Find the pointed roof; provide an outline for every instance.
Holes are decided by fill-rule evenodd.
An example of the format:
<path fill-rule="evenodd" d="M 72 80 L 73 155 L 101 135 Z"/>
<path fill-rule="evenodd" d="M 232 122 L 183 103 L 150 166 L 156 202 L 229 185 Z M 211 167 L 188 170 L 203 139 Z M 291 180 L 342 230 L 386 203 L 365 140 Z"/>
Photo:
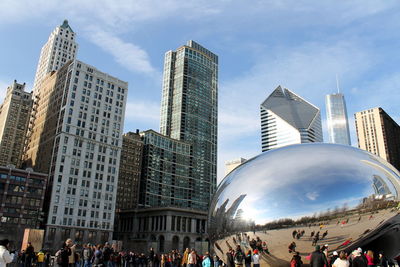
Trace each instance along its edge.
<path fill-rule="evenodd" d="M 68 23 L 68 19 L 67 21 L 66 19 L 64 20 L 62 25 L 60 25 L 61 28 L 71 31 L 73 34 L 74 32 Z"/>
<path fill-rule="evenodd" d="M 264 108 L 270 110 L 278 116 L 294 127 L 298 129 L 305 129 L 309 128 L 315 117 L 315 116 L 319 114 L 319 108 L 316 107 L 291 91 L 289 89 L 283 88 L 279 85 L 268 97 L 261 105 Z"/>

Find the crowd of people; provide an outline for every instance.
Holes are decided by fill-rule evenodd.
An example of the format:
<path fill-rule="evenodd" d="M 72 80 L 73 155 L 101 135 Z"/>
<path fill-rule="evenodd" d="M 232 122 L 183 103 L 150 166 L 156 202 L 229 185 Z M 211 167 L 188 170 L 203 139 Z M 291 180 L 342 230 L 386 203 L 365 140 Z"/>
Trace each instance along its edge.
<path fill-rule="evenodd" d="M 207 251 L 204 255 L 200 255 L 193 249 L 188 248 L 182 253 L 178 250 L 173 250 L 169 253 L 159 254 L 155 252 L 152 248 L 146 254 L 129 251 L 124 251 L 116 252 L 107 242 L 103 245 L 98 245 L 86 244 L 78 250 L 76 245 L 71 239 L 67 239 L 52 257 L 49 252 L 40 251 L 35 254 L 32 244 L 28 243 L 27 248 L 19 253 L 9 250 L 9 240 L 0 240 L 0 267 L 6 267 L 7 264 L 12 263 L 19 267 L 30 267 L 34 266 L 39 267 L 224 267 L 260 267 L 260 263 L 263 257 L 270 255 L 267 244 L 258 237 L 251 239 L 247 234 L 241 234 L 234 237 L 235 250 L 230 244 L 223 258 L 219 258 L 215 253 L 212 257 Z M 388 259 L 383 252 L 375 253 L 370 250 L 364 251 L 360 248 L 348 254 L 344 251 L 328 253 L 328 245 L 321 246 L 316 244 L 314 251 L 306 257 L 312 267 L 394 267 L 396 261 L 400 266 L 400 256 L 396 259 Z M 289 253 L 293 254 L 290 263 L 290 267 L 299 267 L 303 266 L 303 262 L 299 252 L 296 249 L 295 241 L 289 245 Z M 301 236 L 305 234 L 301 231 L 292 234 L 294 238 L 298 239 L 299 232 Z M 244 244 L 243 249 L 241 244 Z"/>

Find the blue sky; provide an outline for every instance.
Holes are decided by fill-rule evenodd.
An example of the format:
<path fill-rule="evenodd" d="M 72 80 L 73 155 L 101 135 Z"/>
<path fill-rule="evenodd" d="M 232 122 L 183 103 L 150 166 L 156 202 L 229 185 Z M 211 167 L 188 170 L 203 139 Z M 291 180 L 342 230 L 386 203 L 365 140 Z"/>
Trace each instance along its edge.
<path fill-rule="evenodd" d="M 5 89 L 14 79 L 25 83 L 31 89 L 41 47 L 46 41 L 52 29 L 67 18 L 77 35 L 79 59 L 130 83 L 125 126 L 125 131 L 153 129 L 158 130 L 163 58 L 166 51 L 176 49 L 191 38 L 219 55 L 219 96 L 218 177 L 222 178 L 224 171 L 224 162 L 239 157 L 249 158 L 261 153 L 259 105 L 279 84 L 292 90 L 321 109 L 323 123 L 325 128 L 325 95 L 336 91 L 336 73 L 347 102 L 353 146 L 356 142 L 353 114 L 364 109 L 380 106 L 395 119 L 399 120 L 400 56 L 400 1 L 355 0 L 339 1 L 335 0 L 317 1 L 278 0 L 274 1 L 196 0 L 191 1 L 159 0 L 127 1 L 115 0 L 1 0 L 0 5 L 0 97 L 3 98 Z M 325 130 L 323 139 L 329 140 Z"/>

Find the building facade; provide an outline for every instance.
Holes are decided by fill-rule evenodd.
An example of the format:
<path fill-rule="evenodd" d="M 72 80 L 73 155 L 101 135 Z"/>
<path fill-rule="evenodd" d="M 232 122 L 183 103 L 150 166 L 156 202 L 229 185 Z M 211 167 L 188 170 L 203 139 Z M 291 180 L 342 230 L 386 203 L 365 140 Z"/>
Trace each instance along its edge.
<path fill-rule="evenodd" d="M 38 228 L 42 221 L 43 220 L 42 211 L 44 201 L 45 191 L 48 176 L 42 173 L 38 173 L 29 168 L 25 170 L 17 169 L 12 166 L 0 167 L 0 239 L 6 239 L 13 240 L 14 244 L 19 247 L 22 243 L 25 228 Z"/>
<path fill-rule="evenodd" d="M 326 103 L 327 123 L 329 138 L 330 143 L 334 143 L 346 145 L 351 145 L 350 133 L 349 128 L 348 120 L 347 111 L 344 95 L 340 93 L 330 94 L 326 96 Z"/>
<path fill-rule="evenodd" d="M 0 166 L 6 166 L 10 164 L 16 166 L 20 166 L 23 153 L 25 138 L 28 127 L 33 102 L 32 97 L 32 93 L 24 92 L 25 84 L 20 84 L 15 81 L 7 88 L 6 97 L 0 107 Z"/>
<path fill-rule="evenodd" d="M 196 202 L 196 206 L 187 207 L 195 209 L 207 211 L 210 199 L 216 188 L 217 174 L 217 112 L 218 74 L 218 56 L 200 45 L 193 41 L 188 41 L 187 45 L 182 46 L 175 51 L 168 51 L 165 55 L 161 109 L 160 132 L 164 135 L 178 140 L 187 142 L 192 145 L 193 153 L 193 167 L 195 171 L 193 173 L 194 178 L 192 187 L 196 189 L 191 197 L 193 205 Z"/>
<path fill-rule="evenodd" d="M 288 89 L 278 86 L 260 106 L 261 120 L 261 129 L 262 151 L 267 151 L 272 149 L 294 144 L 317 142 L 323 142 L 322 128 L 320 110 L 315 106 L 305 100 Z"/>
<path fill-rule="evenodd" d="M 56 72 L 48 75 L 46 80 L 37 89 L 39 99 L 32 125 L 32 133 L 25 157 L 25 164 L 34 168 L 41 168 L 48 171 L 49 177 L 47 196 L 48 201 L 45 210 L 47 214 L 45 246 L 52 247 L 68 237 L 74 237 L 76 241 L 104 242 L 110 240 L 113 229 L 119 168 L 119 163 L 122 145 L 122 136 L 127 90 L 127 83 L 100 71 L 95 68 L 80 61 L 76 60 L 67 63 Z"/>
<path fill-rule="evenodd" d="M 128 132 L 122 136 L 122 148 L 120 162 L 118 183 L 117 196 L 117 201 L 116 206 L 117 212 L 128 209 L 136 209 L 139 201 L 139 189 L 141 174 L 142 163 L 143 147 L 143 142 L 138 132 Z"/>
<path fill-rule="evenodd" d="M 198 253 L 204 253 L 209 251 L 209 244 L 206 232 L 207 226 L 207 212 L 176 208 L 172 207 L 164 207 L 162 208 L 154 208 L 140 209 L 129 212 L 125 212 L 119 221 L 117 231 L 118 235 L 117 238 L 123 241 L 123 245 L 125 249 L 129 249 L 141 253 L 147 253 L 150 247 L 154 248 L 157 253 L 169 252 L 173 249 L 178 249 L 182 252 L 187 248 L 195 248 Z"/>
<path fill-rule="evenodd" d="M 69 61 L 75 59 L 77 54 L 78 46 L 76 42 L 76 35 L 70 26 L 67 20 L 64 20 L 63 24 L 56 27 L 50 35 L 46 44 L 42 47 L 40 56 L 36 72 L 33 90 L 34 94 L 38 88 L 41 82 L 44 78 L 49 72 L 56 71 Z"/>
<path fill-rule="evenodd" d="M 239 166 L 243 163 L 247 161 L 247 160 L 243 158 L 239 158 L 234 160 L 228 161 L 225 162 L 225 176 L 229 174 L 232 170 Z"/>
<path fill-rule="evenodd" d="M 379 156 L 388 162 L 392 164 L 395 168 L 400 169 L 400 126 L 380 107 L 376 108 L 370 109 L 355 113 L 355 121 L 359 148 L 366 150 L 374 154 Z"/>

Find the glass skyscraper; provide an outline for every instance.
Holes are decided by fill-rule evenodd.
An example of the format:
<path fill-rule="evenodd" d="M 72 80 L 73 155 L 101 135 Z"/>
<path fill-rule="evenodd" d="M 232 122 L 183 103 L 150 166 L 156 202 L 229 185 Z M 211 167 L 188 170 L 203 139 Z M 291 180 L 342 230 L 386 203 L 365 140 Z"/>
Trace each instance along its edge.
<path fill-rule="evenodd" d="M 196 206 L 202 210 L 207 210 L 211 195 L 214 193 L 216 187 L 217 173 L 217 102 L 218 80 L 218 56 L 190 39 L 187 44 L 179 48 L 175 51 L 168 51 L 165 55 L 163 85 L 161 108 L 161 112 L 160 133 L 174 139 L 187 142 L 192 145 L 193 167 L 191 175 L 194 179 L 190 187 L 193 189 L 189 197 L 197 204 Z"/>
<path fill-rule="evenodd" d="M 320 110 L 315 106 L 288 89 L 278 86 L 260 106 L 261 122 L 261 130 L 262 152 L 281 147 L 294 144 L 317 142 L 322 142 L 323 140 L 321 121 Z"/>
<path fill-rule="evenodd" d="M 330 94 L 326 96 L 326 103 L 327 123 L 330 143 L 334 143 L 347 145 L 351 145 L 347 113 L 346 105 L 344 95 L 340 93 Z"/>

